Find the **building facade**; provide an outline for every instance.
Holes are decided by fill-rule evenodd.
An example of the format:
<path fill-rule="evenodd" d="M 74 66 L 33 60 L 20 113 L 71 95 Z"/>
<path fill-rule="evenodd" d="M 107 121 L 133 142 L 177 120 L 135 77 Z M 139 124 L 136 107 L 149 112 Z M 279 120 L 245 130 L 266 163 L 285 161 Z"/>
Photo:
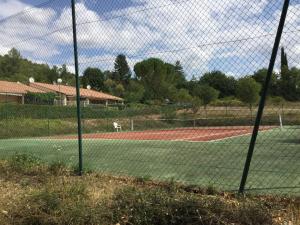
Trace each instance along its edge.
<path fill-rule="evenodd" d="M 75 105 L 76 103 L 76 88 L 72 86 L 68 86 L 60 84 L 51 84 L 35 82 L 31 82 L 30 87 L 46 92 L 56 93 L 57 95 L 57 99 L 55 100 L 55 104 L 60 105 L 66 106 L 69 105 Z M 125 103 L 123 99 L 112 95 L 90 89 L 80 88 L 80 97 L 81 103 L 85 106 L 92 104 L 100 104 L 104 105 L 115 104 L 121 103 L 121 104 Z"/>
<path fill-rule="evenodd" d="M 25 100 L 25 95 L 30 92 L 33 93 L 45 93 L 45 92 L 39 89 L 37 89 L 21 83 L 19 82 L 0 81 L 0 102 L 3 103 L 11 103 L 24 104 Z"/>

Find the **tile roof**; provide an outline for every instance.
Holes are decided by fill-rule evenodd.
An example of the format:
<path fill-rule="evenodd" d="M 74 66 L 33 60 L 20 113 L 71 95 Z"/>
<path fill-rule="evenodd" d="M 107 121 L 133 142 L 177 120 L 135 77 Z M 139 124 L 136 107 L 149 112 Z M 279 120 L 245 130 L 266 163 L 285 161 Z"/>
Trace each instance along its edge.
<path fill-rule="evenodd" d="M 45 93 L 45 92 L 39 89 L 34 88 L 24 84 L 18 82 L 0 81 L 0 93 L 4 93 L 19 94 L 25 94 L 29 92 L 38 93 Z"/>
<path fill-rule="evenodd" d="M 33 83 L 31 83 L 30 86 L 36 88 L 40 89 L 46 92 L 48 91 L 61 93 L 66 95 L 69 96 L 76 96 L 76 88 L 72 86 L 61 85 L 55 84 L 51 84 L 35 82 Z M 112 95 L 97 91 L 88 89 L 80 88 L 80 93 L 81 97 L 85 97 L 90 99 L 101 100 L 108 100 L 123 101 L 123 99 Z"/>

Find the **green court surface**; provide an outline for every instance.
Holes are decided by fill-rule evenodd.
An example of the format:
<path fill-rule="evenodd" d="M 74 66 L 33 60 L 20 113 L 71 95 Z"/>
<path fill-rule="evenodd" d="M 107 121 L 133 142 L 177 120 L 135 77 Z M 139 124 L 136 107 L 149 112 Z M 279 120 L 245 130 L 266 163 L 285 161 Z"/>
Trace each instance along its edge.
<path fill-rule="evenodd" d="M 203 186 L 212 186 L 224 190 L 238 190 L 251 135 L 246 135 L 217 141 L 205 142 L 163 141 L 109 140 L 83 140 L 84 167 L 115 175 L 125 175 L 162 180 L 171 180 Z M 287 127 L 282 130 L 278 128 L 261 132 L 259 134 L 247 184 L 248 192 L 291 194 L 300 194 L 300 127 Z M 69 165 L 77 164 L 78 157 L 77 140 L 66 140 L 29 138 L 31 139 L 12 139 L 0 140 L 0 157 L 5 158 L 17 153 L 34 154 L 46 162 L 62 161 Z"/>

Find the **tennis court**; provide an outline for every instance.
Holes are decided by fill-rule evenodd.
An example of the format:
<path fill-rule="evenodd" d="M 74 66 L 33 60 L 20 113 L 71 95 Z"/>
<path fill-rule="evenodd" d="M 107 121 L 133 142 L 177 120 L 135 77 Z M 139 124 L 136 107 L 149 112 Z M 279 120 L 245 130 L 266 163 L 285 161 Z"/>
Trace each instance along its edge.
<path fill-rule="evenodd" d="M 149 178 L 156 180 L 172 180 L 189 184 L 204 186 L 213 186 L 225 190 L 237 190 L 238 188 L 249 145 L 251 129 L 239 127 L 216 128 L 210 128 L 186 129 L 149 130 L 145 131 L 112 133 L 84 134 L 83 151 L 84 168 L 91 169 L 110 174 Z M 299 142 L 300 131 L 299 127 L 291 126 L 283 129 L 272 127 L 263 127 L 259 134 L 247 184 L 247 188 L 254 192 L 275 193 L 300 193 L 300 168 L 298 163 L 300 158 Z M 8 157 L 16 153 L 34 154 L 46 162 L 63 162 L 70 166 L 78 165 L 78 151 L 76 135 L 66 135 L 46 138 L 6 139 L 0 140 L 1 157 Z M 181 139 L 176 140 L 179 132 Z M 187 133 L 184 140 L 181 136 Z"/>
<path fill-rule="evenodd" d="M 169 129 L 155 130 L 151 130 L 132 132 L 127 131 L 123 132 L 118 132 L 86 134 L 82 135 L 84 139 L 97 139 L 120 140 L 154 140 L 177 141 L 183 141 L 198 142 L 213 141 L 240 136 L 247 135 L 251 133 L 253 128 L 250 126 L 234 126 L 230 127 L 219 127 L 197 128 L 183 128 Z M 75 135 L 67 135 L 65 136 L 58 136 L 52 138 L 54 139 L 75 139 L 78 137 Z M 265 126 L 260 128 L 261 132 L 276 128 L 273 126 Z"/>

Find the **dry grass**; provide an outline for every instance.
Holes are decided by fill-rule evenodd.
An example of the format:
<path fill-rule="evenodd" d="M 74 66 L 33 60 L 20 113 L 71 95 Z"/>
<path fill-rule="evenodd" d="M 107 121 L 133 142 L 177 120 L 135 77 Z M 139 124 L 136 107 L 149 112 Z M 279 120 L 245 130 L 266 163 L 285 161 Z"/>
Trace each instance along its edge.
<path fill-rule="evenodd" d="M 300 199 L 294 198 L 263 196 L 242 197 L 229 193 L 218 192 L 212 188 L 187 187 L 182 185 L 171 183 L 161 183 L 139 179 L 112 176 L 95 173 L 90 173 L 78 178 L 73 172 L 65 169 L 60 165 L 45 166 L 35 159 L 18 156 L 9 161 L 0 161 L 0 224 L 35 224 L 51 225 L 58 224 L 153 224 L 178 224 L 247 225 L 289 224 L 289 221 L 294 221 L 290 224 L 299 224 L 300 214 Z"/>

